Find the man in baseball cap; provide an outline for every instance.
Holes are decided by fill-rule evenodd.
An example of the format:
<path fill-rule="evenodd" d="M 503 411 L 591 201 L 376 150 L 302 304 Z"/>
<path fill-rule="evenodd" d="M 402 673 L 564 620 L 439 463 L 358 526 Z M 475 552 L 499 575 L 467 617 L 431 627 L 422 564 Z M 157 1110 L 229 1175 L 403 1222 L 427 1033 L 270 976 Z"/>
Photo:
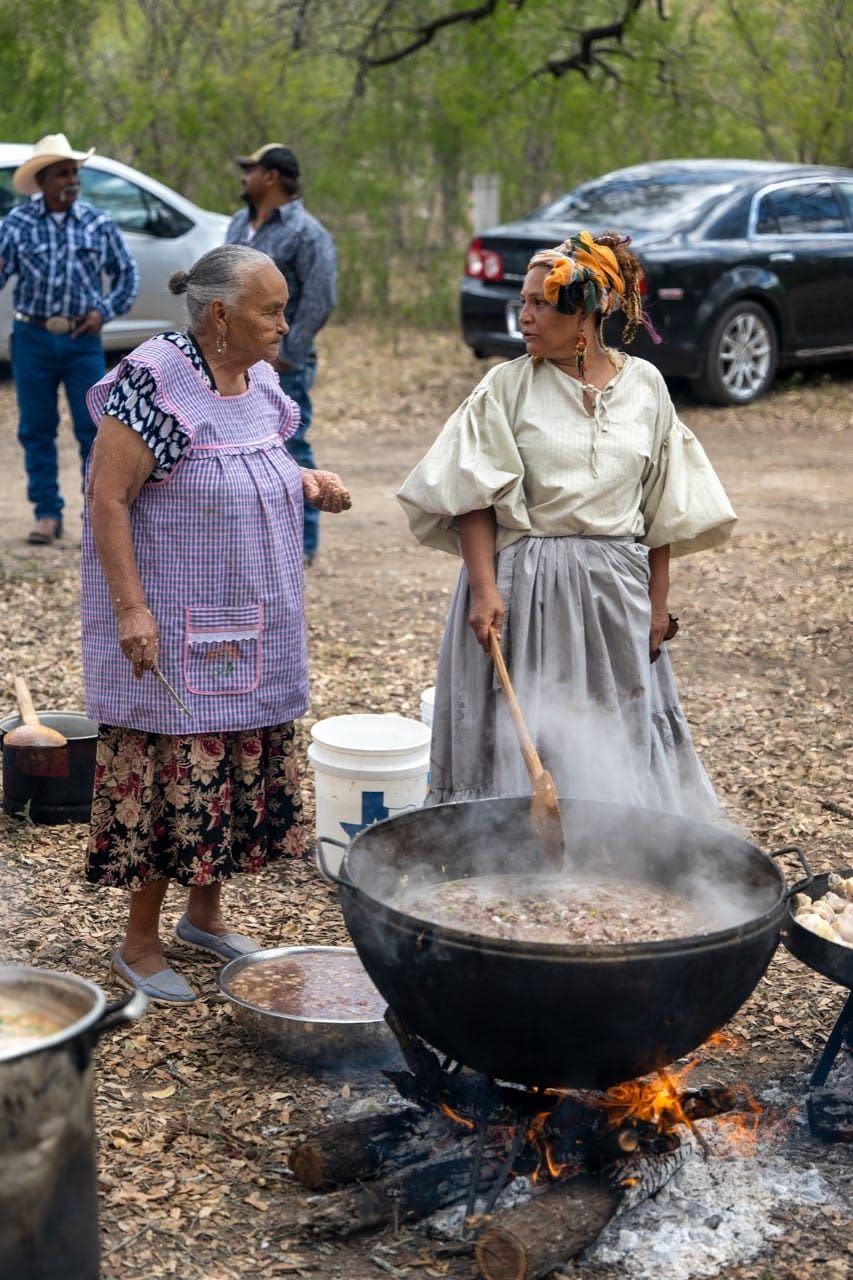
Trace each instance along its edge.
<path fill-rule="evenodd" d="M 79 169 L 95 151 L 74 151 L 65 134 L 43 136 L 13 175 L 14 189 L 30 199 L 10 210 L 0 229 L 0 289 L 15 274 L 12 362 L 19 408 L 19 438 L 23 447 L 28 481 L 28 497 L 35 509 L 35 523 L 27 538 L 30 543 L 47 544 L 61 536 L 63 502 L 59 491 L 56 440 L 59 419 L 57 397 L 60 382 L 64 384 L 83 464 L 96 432 L 84 398 L 89 387 L 103 376 L 105 366 L 100 334 L 103 323 L 129 310 L 139 290 L 139 273 L 117 226 L 107 214 L 78 199 L 80 190 Z M 103 274 L 110 280 L 110 290 L 104 293 Z"/>
<path fill-rule="evenodd" d="M 247 207 L 234 214 L 226 235 L 226 242 L 248 244 L 271 257 L 285 277 L 290 295 L 285 314 L 290 329 L 281 343 L 276 367 L 282 388 L 301 408 L 301 424 L 296 434 L 286 444 L 299 466 L 314 469 L 315 463 L 306 435 L 312 420 L 311 390 L 318 363 L 313 339 L 328 318 L 336 302 L 336 255 L 334 243 L 327 229 L 305 209 L 301 196 L 301 171 L 296 155 L 282 143 L 267 143 L 250 154 L 234 157 L 243 174 L 243 198 Z M 303 546 L 305 564 L 312 564 L 318 548 L 319 512 L 306 504 Z"/>

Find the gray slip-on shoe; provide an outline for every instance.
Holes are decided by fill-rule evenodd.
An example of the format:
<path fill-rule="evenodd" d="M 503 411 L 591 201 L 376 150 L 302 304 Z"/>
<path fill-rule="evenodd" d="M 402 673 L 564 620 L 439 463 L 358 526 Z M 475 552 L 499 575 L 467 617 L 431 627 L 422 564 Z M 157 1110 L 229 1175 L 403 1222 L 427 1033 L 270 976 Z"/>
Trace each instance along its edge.
<path fill-rule="evenodd" d="M 184 914 L 177 923 L 174 930 L 176 938 L 186 945 L 212 954 L 223 960 L 229 960 L 261 950 L 260 944 L 248 936 L 233 932 L 221 936 L 203 931 L 192 924 Z"/>
<path fill-rule="evenodd" d="M 119 950 L 114 953 L 111 967 L 114 974 L 123 985 L 143 991 L 153 1002 L 176 1004 L 187 1004 L 196 1000 L 197 995 L 183 977 L 171 968 L 167 968 L 147 977 L 138 974 L 126 963 Z"/>

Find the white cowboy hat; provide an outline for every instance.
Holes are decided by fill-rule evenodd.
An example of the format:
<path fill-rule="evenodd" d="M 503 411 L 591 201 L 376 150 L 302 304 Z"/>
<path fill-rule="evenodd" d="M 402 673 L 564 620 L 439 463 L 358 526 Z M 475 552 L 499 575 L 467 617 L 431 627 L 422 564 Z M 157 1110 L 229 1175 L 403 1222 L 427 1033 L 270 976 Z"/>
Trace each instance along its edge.
<path fill-rule="evenodd" d="M 35 195 L 39 190 L 36 175 L 43 169 L 54 163 L 64 160 L 74 160 L 81 164 L 85 164 L 95 151 L 94 146 L 84 153 L 72 149 L 66 135 L 61 134 L 47 135 L 34 144 L 32 156 L 16 169 L 13 175 L 13 185 L 18 192 L 25 195 Z"/>

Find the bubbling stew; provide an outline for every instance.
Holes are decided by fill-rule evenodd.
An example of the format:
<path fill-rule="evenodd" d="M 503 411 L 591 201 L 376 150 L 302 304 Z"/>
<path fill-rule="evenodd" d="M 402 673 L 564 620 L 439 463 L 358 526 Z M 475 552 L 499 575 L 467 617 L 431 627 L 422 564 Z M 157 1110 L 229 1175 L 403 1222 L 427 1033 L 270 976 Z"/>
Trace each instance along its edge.
<path fill-rule="evenodd" d="M 618 944 L 665 940 L 707 933 L 722 926 L 710 909 L 682 895 L 658 886 L 628 881 L 497 875 L 453 880 L 438 885 L 410 890 L 399 899 L 401 909 L 422 919 L 475 934 L 503 939 L 572 945 Z"/>
<path fill-rule="evenodd" d="M 261 1010 L 315 1020 L 369 1021 L 383 1018 L 386 1004 L 366 973 L 357 955 L 347 952 L 329 952 L 315 951 L 257 961 L 238 971 L 228 984 L 229 992 L 246 1003 Z"/>
<path fill-rule="evenodd" d="M 49 1014 L 31 1006 L 9 994 L 3 992 L 0 996 L 0 1052 L 19 1051 L 35 1046 L 38 1042 L 54 1034 L 68 1024 L 60 1017 Z"/>

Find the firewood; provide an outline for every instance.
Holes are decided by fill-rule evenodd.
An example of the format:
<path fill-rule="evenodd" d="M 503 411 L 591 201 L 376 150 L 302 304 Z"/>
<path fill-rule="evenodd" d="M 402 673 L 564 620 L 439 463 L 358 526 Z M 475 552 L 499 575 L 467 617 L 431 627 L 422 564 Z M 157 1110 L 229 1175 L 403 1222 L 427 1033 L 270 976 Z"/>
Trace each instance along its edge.
<path fill-rule="evenodd" d="M 317 1197 L 307 1216 L 301 1216 L 294 1225 L 305 1228 L 317 1235 L 344 1237 L 400 1221 L 416 1221 L 458 1200 L 467 1192 L 473 1172 L 473 1159 L 469 1156 L 454 1156 L 418 1164 L 383 1178 Z M 498 1176 L 499 1161 L 484 1161 L 480 1171 L 479 1187 L 487 1189 Z"/>
<path fill-rule="evenodd" d="M 606 1184 L 583 1175 L 551 1187 L 528 1202 L 504 1213 L 499 1222 L 487 1228 L 476 1242 L 475 1256 L 481 1275 L 487 1280 L 537 1280 L 565 1262 L 594 1240 L 618 1209 L 622 1193 Z"/>
<path fill-rule="evenodd" d="M 419 1108 L 409 1107 L 404 1109 L 332 1124 L 314 1134 L 293 1149 L 287 1162 L 300 1184 L 313 1190 L 373 1177 L 383 1166 L 390 1163 L 399 1166 L 430 1155 L 435 1139 L 450 1130 L 444 1117 L 425 1115 Z"/>
<path fill-rule="evenodd" d="M 697 1148 L 689 1133 L 682 1131 L 682 1142 L 678 1149 L 659 1156 L 635 1155 L 622 1162 L 606 1178 L 595 1179 L 582 1175 L 556 1185 L 503 1215 L 498 1223 L 488 1227 L 476 1242 L 475 1257 L 484 1280 L 538 1280 L 566 1262 L 594 1241 L 615 1214 L 631 1208 L 661 1189 Z"/>

